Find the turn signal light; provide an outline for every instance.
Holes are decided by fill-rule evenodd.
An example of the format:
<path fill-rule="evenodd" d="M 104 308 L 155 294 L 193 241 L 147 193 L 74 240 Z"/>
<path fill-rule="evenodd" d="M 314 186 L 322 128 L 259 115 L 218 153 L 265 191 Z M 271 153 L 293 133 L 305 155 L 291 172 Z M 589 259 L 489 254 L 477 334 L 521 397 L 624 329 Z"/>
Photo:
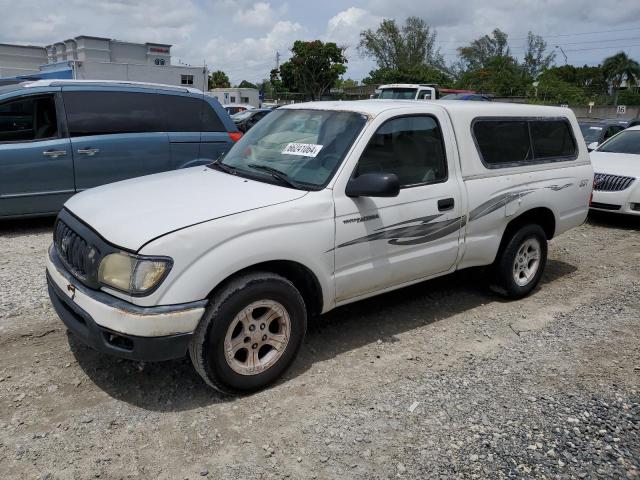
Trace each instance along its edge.
<path fill-rule="evenodd" d="M 238 132 L 228 132 L 229 137 L 230 137 L 233 142 L 237 142 L 243 135 L 242 132 L 236 131 Z"/>

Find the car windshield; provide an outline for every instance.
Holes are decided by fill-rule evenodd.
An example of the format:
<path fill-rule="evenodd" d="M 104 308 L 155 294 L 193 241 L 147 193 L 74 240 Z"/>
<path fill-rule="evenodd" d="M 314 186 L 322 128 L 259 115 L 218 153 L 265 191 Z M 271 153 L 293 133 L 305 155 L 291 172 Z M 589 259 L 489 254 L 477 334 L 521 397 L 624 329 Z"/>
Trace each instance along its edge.
<path fill-rule="evenodd" d="M 248 118 L 254 113 L 250 110 L 245 110 L 231 115 L 231 118 L 235 121 L 239 121 L 244 120 Z"/>
<path fill-rule="evenodd" d="M 603 127 L 590 124 L 580 124 L 580 128 L 583 136 L 587 144 L 599 140 Z"/>
<path fill-rule="evenodd" d="M 626 130 L 613 137 L 604 143 L 597 151 L 601 152 L 620 153 L 640 155 L 640 130 Z"/>
<path fill-rule="evenodd" d="M 386 88 L 381 90 L 377 98 L 382 99 L 415 99 L 417 88 Z"/>
<path fill-rule="evenodd" d="M 279 109 L 266 116 L 259 122 L 233 146 L 224 158 L 211 166 L 219 165 L 230 172 L 272 182 L 276 181 L 309 190 L 318 190 L 327 184 L 366 122 L 366 117 L 362 114 L 352 112 L 294 109 Z"/>

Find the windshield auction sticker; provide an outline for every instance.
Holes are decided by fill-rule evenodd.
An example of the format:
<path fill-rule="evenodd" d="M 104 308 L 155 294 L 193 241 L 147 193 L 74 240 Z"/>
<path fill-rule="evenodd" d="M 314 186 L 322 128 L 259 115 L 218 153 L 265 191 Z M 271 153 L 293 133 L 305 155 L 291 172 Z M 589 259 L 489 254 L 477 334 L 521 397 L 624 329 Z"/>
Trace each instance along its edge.
<path fill-rule="evenodd" d="M 284 149 L 281 153 L 289 155 L 297 155 L 309 157 L 316 157 L 320 151 L 323 147 L 323 145 L 312 144 L 298 143 L 289 143 Z"/>

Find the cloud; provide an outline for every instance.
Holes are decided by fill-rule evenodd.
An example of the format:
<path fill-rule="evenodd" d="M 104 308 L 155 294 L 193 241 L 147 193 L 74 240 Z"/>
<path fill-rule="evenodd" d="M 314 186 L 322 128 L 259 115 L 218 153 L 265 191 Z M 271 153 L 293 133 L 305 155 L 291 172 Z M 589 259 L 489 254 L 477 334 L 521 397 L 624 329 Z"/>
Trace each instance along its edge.
<path fill-rule="evenodd" d="M 456 60 L 456 48 L 498 27 L 508 33 L 513 53 L 522 53 L 528 29 L 547 38 L 548 46 L 563 45 L 571 62 L 592 64 L 624 47 L 632 57 L 640 57 L 640 40 L 610 41 L 639 36 L 640 1 L 634 0 L 614 0 L 599 3 L 586 0 L 547 0 L 536 2 L 521 0 L 469 0 L 462 6 L 436 0 L 324 0 L 317 2 L 282 0 L 67 0 L 32 0 L 26 1 L 0 0 L 0 42 L 44 45 L 79 35 L 92 35 L 139 42 L 171 43 L 174 60 L 199 65 L 205 60 L 208 64 L 226 71 L 235 83 L 245 78 L 254 82 L 268 76 L 278 50 L 285 61 L 294 40 L 318 38 L 347 46 L 348 68 L 347 77 L 361 79 L 374 67 L 372 60 L 361 58 L 356 48 L 361 30 L 376 27 L 383 18 L 396 19 L 401 25 L 410 14 L 422 17 L 438 31 L 437 41 L 448 63 Z M 608 33 L 572 36 L 566 34 L 613 31 Z"/>
<path fill-rule="evenodd" d="M 212 61 L 210 69 L 221 69 L 235 79 L 259 79 L 267 77 L 269 72 L 275 65 L 275 58 L 276 52 L 280 52 L 283 62 L 289 55 L 289 50 L 296 39 L 304 38 L 305 30 L 300 23 L 288 21 L 277 21 L 270 31 L 261 37 L 248 37 L 236 42 L 229 42 L 226 38 L 218 37 L 209 41 L 205 48 L 206 58 Z"/>
<path fill-rule="evenodd" d="M 233 22 L 241 26 L 254 27 L 262 27 L 274 25 L 276 15 L 270 3 L 262 2 L 258 2 L 248 9 L 246 10 L 241 8 L 237 10 L 233 17 Z"/>

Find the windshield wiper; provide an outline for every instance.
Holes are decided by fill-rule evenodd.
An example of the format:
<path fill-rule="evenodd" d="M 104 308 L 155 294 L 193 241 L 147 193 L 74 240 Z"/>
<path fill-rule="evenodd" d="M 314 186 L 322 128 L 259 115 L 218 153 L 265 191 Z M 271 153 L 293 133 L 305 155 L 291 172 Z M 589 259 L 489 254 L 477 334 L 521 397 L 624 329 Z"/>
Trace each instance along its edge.
<path fill-rule="evenodd" d="M 285 173 L 279 170 L 269 166 L 257 164 L 248 164 L 247 166 L 251 168 L 269 173 L 273 177 L 280 181 L 280 182 L 285 183 L 290 186 L 297 189 L 304 190 L 304 187 L 299 183 L 292 179 Z"/>
<path fill-rule="evenodd" d="M 235 175 L 237 169 L 234 167 L 221 163 L 222 156 L 207 166 L 211 167 L 216 168 L 229 174 Z"/>

